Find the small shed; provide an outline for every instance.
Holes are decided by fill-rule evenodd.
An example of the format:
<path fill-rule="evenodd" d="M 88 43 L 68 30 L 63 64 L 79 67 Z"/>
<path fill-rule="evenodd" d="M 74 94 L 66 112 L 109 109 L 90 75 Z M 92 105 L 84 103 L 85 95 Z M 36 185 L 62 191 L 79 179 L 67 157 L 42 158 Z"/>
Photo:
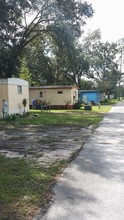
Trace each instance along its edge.
<path fill-rule="evenodd" d="M 0 79 L 0 117 L 3 117 L 7 115 L 19 113 L 19 114 L 23 114 L 24 111 L 23 100 L 26 99 L 27 103 L 25 110 L 26 111 L 30 110 L 29 109 L 29 87 L 28 82 L 22 79 L 16 78 L 10 78 L 6 79 Z"/>
<path fill-rule="evenodd" d="M 78 94 L 78 98 L 80 102 L 85 103 L 90 103 L 98 105 L 100 103 L 101 95 L 101 91 L 99 90 L 79 90 Z"/>
<path fill-rule="evenodd" d="M 61 85 L 63 86 L 57 85 L 59 86 L 47 86 L 33 87 L 29 87 L 29 102 L 30 108 L 32 108 L 36 107 L 36 109 L 40 109 L 43 103 L 47 103 L 53 109 L 62 109 L 73 108 L 73 106 L 78 100 L 78 87 L 74 85 L 70 86 L 66 85 L 66 86 Z"/>

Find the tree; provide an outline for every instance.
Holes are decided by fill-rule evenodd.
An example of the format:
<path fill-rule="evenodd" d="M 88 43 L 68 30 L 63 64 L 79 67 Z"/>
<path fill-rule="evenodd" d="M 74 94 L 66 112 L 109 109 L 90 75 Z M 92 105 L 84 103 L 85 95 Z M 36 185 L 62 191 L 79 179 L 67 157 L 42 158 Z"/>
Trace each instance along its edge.
<path fill-rule="evenodd" d="M 124 38 L 121 39 L 117 41 L 118 49 L 118 62 L 120 74 L 119 73 L 120 77 L 118 80 L 118 91 L 117 95 L 120 100 L 121 92 L 122 94 L 121 89 L 123 92 L 123 88 L 120 88 L 123 86 L 124 82 Z"/>
<path fill-rule="evenodd" d="M 70 64 L 69 74 L 72 78 L 77 86 L 80 88 L 81 88 L 81 83 L 82 77 L 87 75 L 88 73 L 89 68 L 89 64 L 87 59 L 84 54 L 82 47 L 81 48 L 78 44 L 77 48 L 76 46 L 74 50 L 76 51 L 73 54 Z"/>
<path fill-rule="evenodd" d="M 83 51 L 83 49 L 79 43 L 76 42 L 78 42 L 78 38 L 77 38 L 75 33 L 72 34 L 70 27 L 64 26 L 62 25 L 57 28 L 57 30 L 55 26 L 54 32 L 51 33 L 53 42 L 52 45 L 53 45 L 51 50 L 54 58 L 54 64 L 56 67 L 56 80 L 57 84 L 75 84 L 79 86 L 80 87 L 81 78 L 88 70 L 89 66 L 87 61 L 85 58 Z"/>
<path fill-rule="evenodd" d="M 82 79 L 81 80 L 81 84 L 80 89 L 83 90 L 93 90 L 91 89 L 95 88 L 94 82 L 90 80 Z"/>
<path fill-rule="evenodd" d="M 39 36 L 30 43 L 31 44 L 27 46 L 25 53 L 25 58 L 27 63 L 27 67 L 31 75 L 31 85 L 41 85 L 48 84 L 50 85 L 54 83 L 54 67 L 51 58 L 51 54 L 50 50 L 47 36 L 46 35 L 45 40 L 40 36 Z"/>
<path fill-rule="evenodd" d="M 118 68 L 118 64 L 116 59 L 118 51 L 117 43 L 101 42 L 101 35 L 99 30 L 96 30 L 85 38 L 83 42 L 83 46 L 87 59 L 89 62 L 90 67 L 89 70 L 87 77 L 92 78 L 95 80 L 100 88 L 107 93 L 109 93 L 112 88 L 112 86 L 115 87 L 120 76 L 119 75 Z"/>
<path fill-rule="evenodd" d="M 34 39 L 40 36 L 45 36 L 44 33 L 52 32 L 53 23 L 57 27 L 62 23 L 66 25 L 66 26 L 70 26 L 71 30 L 78 36 L 80 36 L 81 32 L 82 25 L 84 25 L 87 18 L 93 16 L 93 10 L 90 4 L 84 1 L 76 0 L 43 0 L 1 0 L 0 3 L 0 33 L 1 31 L 0 38 L 0 77 L 4 78 L 6 77 L 10 77 L 13 75 L 18 75 L 18 68 L 20 64 L 20 59 L 23 54 L 24 50 L 29 43 Z M 29 16 L 31 20 L 29 22 Z"/>
<path fill-rule="evenodd" d="M 19 78 L 26 80 L 30 83 L 28 84 L 31 84 L 31 73 L 30 75 L 29 70 L 27 66 L 27 62 L 25 58 L 24 57 L 21 61 L 21 65 L 20 69 L 19 73 L 20 71 L 19 76 Z"/>
<path fill-rule="evenodd" d="M 83 74 L 87 71 L 88 71 L 89 66 L 87 61 L 84 56 L 82 47 L 76 43 L 76 38 L 75 34 L 72 35 L 70 28 L 62 24 L 58 27 L 55 27 L 57 26 L 52 27 L 52 31 L 46 34 L 45 39 L 45 40 L 40 36 L 36 39 L 28 46 L 27 55 L 26 54 L 27 60 L 27 64 L 30 72 L 32 76 L 32 80 L 35 84 L 40 85 L 44 83 L 51 85 L 55 85 L 64 84 L 68 85 L 73 84 L 80 86 L 81 78 Z"/>

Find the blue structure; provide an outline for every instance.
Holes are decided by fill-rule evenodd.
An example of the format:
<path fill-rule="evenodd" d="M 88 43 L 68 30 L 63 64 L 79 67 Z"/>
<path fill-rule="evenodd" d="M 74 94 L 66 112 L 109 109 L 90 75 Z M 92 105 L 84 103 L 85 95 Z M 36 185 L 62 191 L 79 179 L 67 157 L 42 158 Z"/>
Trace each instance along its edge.
<path fill-rule="evenodd" d="M 88 103 L 97 104 L 97 106 L 100 102 L 100 92 L 101 94 L 100 90 L 79 90 L 78 93 L 78 98 L 79 102 L 85 103 L 90 104 Z"/>

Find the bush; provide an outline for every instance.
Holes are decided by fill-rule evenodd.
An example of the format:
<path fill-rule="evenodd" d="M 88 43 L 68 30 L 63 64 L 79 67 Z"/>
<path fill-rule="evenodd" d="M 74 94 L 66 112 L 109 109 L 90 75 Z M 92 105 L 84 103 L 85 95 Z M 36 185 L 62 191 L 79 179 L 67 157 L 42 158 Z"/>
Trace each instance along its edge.
<path fill-rule="evenodd" d="M 27 118 L 30 114 L 29 112 L 26 112 L 26 113 Z"/>
<path fill-rule="evenodd" d="M 5 119 L 8 121 L 12 121 L 10 120 L 14 121 L 21 118 L 23 116 L 21 114 L 17 113 L 13 114 L 11 114 L 6 116 Z"/>
<path fill-rule="evenodd" d="M 106 99 L 102 101 L 99 102 L 102 104 L 108 104 L 108 100 Z"/>
<path fill-rule="evenodd" d="M 80 102 L 76 102 L 73 107 L 75 109 L 80 109 L 82 103 Z"/>

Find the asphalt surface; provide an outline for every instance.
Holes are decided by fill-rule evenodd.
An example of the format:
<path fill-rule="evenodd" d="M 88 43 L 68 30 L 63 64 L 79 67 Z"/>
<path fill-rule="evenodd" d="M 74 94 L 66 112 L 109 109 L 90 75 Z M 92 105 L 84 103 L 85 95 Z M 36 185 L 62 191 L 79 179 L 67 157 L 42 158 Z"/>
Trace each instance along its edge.
<path fill-rule="evenodd" d="M 63 173 L 59 180 L 54 189 L 55 193 L 55 197 L 53 202 L 44 216 L 38 216 L 33 220 L 124 220 L 124 101 L 112 107 L 111 111 L 105 116 L 103 120 L 85 144 L 83 149 L 72 163 L 68 167 Z"/>

